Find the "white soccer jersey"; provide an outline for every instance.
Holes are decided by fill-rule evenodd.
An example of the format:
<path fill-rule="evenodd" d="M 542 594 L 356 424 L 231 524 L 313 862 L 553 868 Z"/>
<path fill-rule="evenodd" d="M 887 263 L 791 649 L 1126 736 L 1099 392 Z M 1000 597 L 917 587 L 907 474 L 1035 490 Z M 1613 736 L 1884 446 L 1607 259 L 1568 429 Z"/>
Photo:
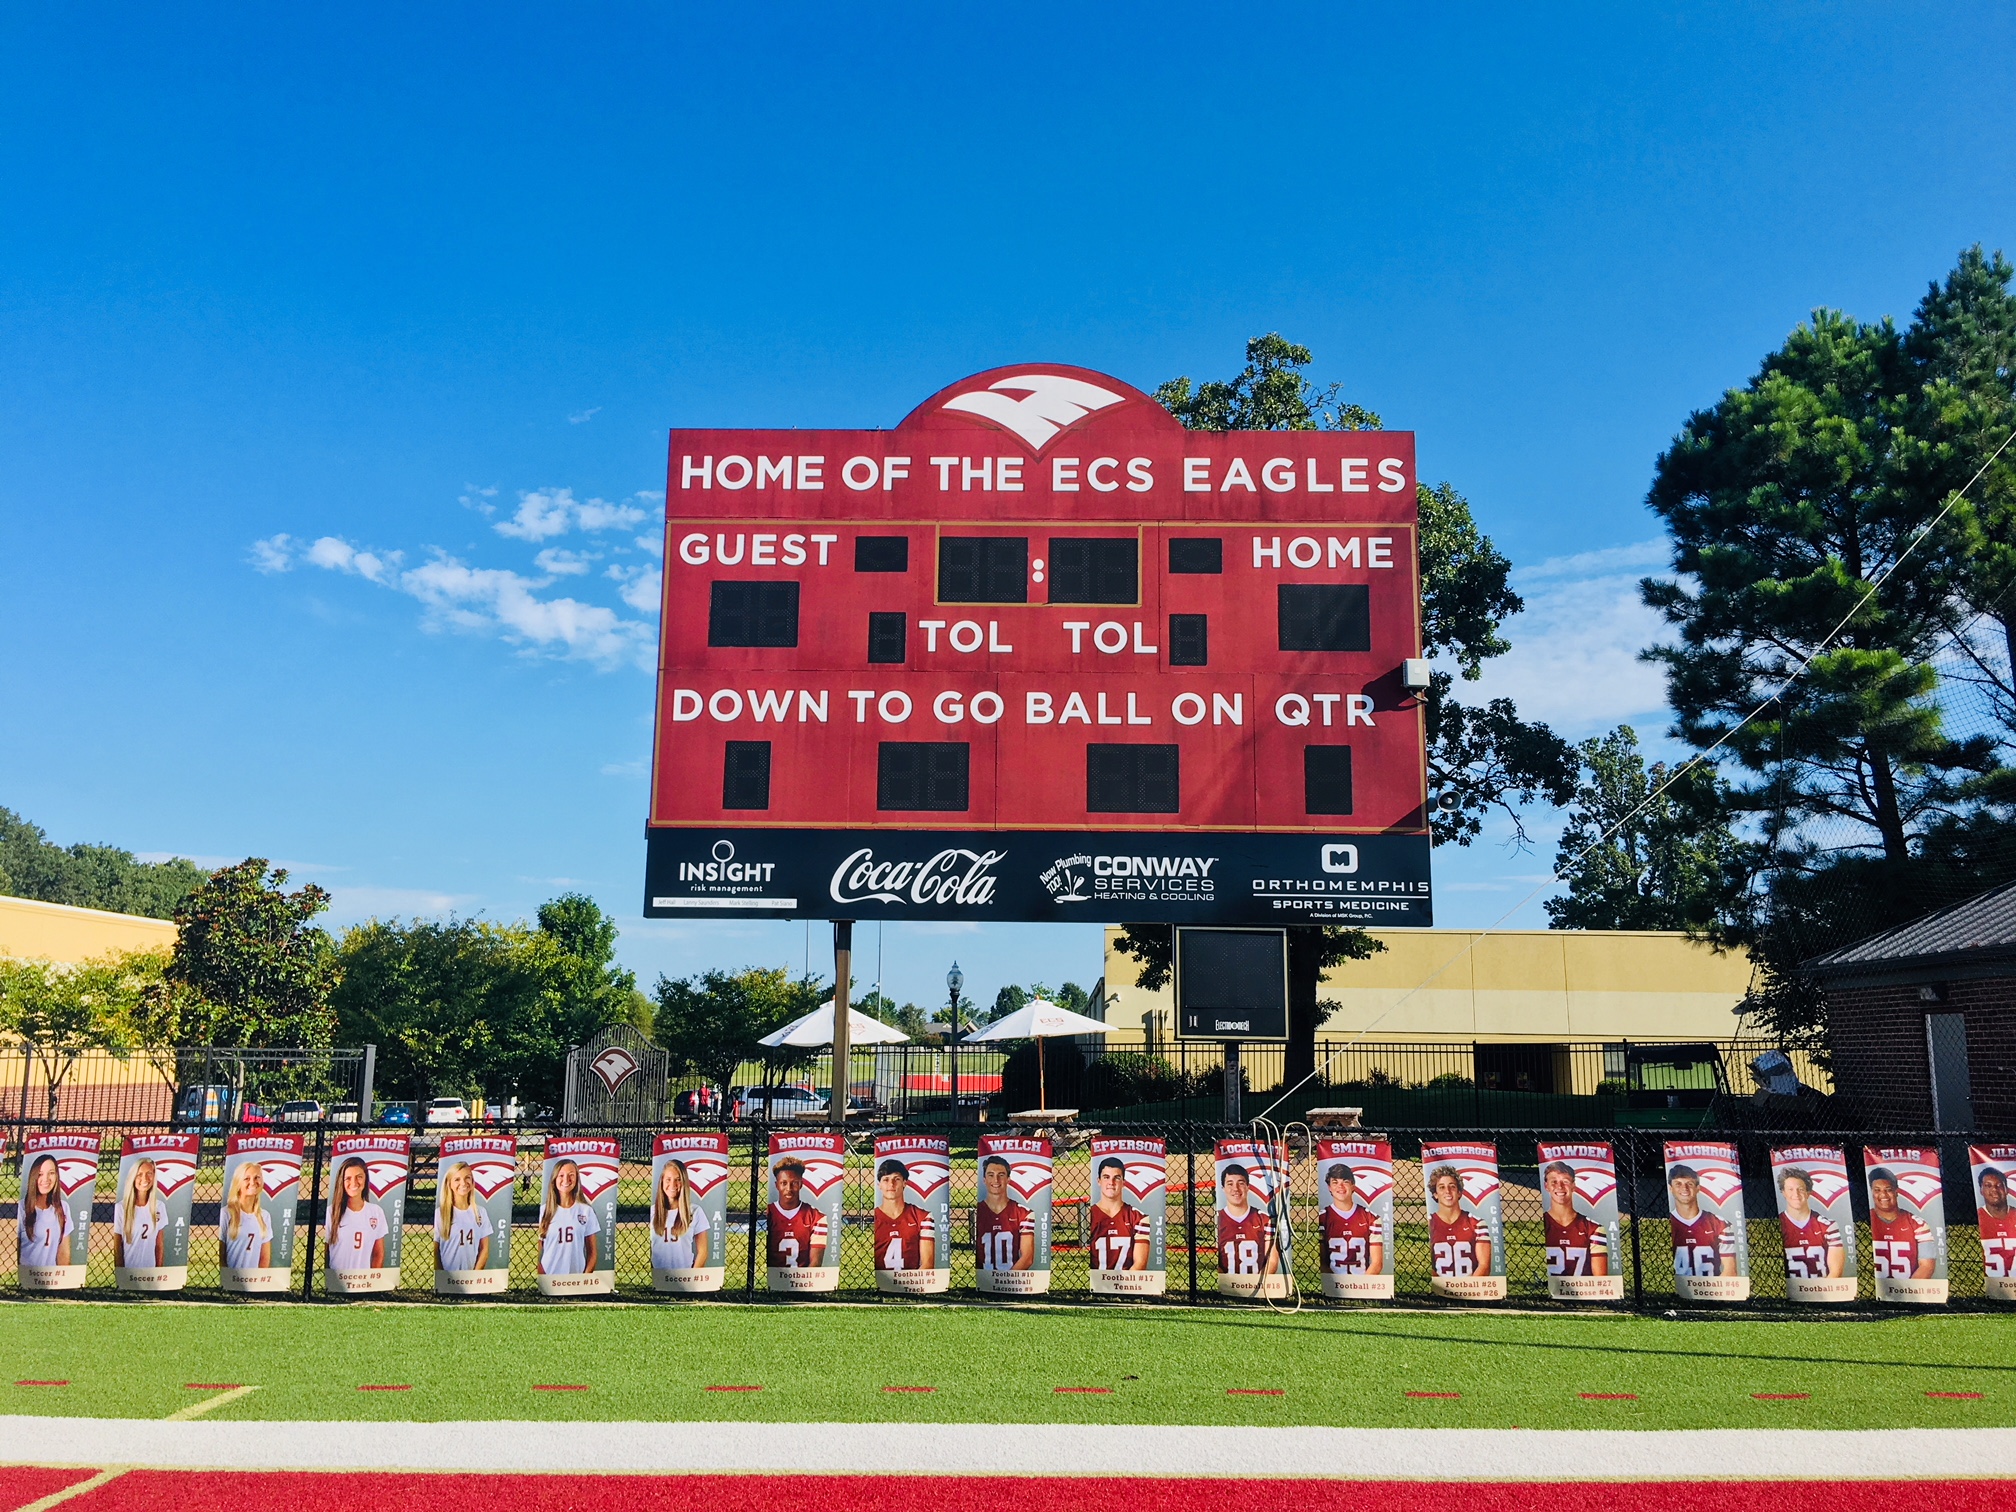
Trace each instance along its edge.
<path fill-rule="evenodd" d="M 262 1209 L 238 1215 L 236 1237 L 232 1236 L 230 1228 L 231 1214 L 227 1211 L 221 1227 L 224 1239 L 225 1266 L 235 1269 L 255 1269 L 259 1267 L 261 1250 L 273 1237 L 271 1221 Z"/>
<path fill-rule="evenodd" d="M 372 1252 L 376 1244 L 387 1237 L 389 1228 L 383 1209 L 377 1205 L 367 1202 L 360 1210 L 344 1209 L 339 1216 L 330 1251 L 329 1268 L 339 1271 L 360 1271 L 372 1269 Z"/>
<path fill-rule="evenodd" d="M 130 1266 L 153 1266 L 156 1237 L 165 1226 L 165 1214 L 158 1200 L 146 1205 L 134 1208 L 126 1220 L 123 1235 L 126 1263 Z"/>
<path fill-rule="evenodd" d="M 547 1229 L 542 1252 L 542 1271 L 548 1275 L 580 1274 L 587 1270 L 587 1240 L 598 1233 L 600 1226 L 592 1207 L 584 1202 L 556 1211 Z"/>
<path fill-rule="evenodd" d="M 68 1226 L 65 1222 L 65 1212 L 59 1207 L 28 1210 L 20 1232 L 20 1264 L 25 1267 L 51 1267 L 68 1263 Z"/>
<path fill-rule="evenodd" d="M 709 1231 L 709 1222 L 703 1209 L 695 1205 L 692 1210 L 690 1222 L 686 1232 L 678 1238 L 662 1237 L 653 1230 L 652 1241 L 652 1257 L 654 1267 L 661 1270 L 690 1269 L 695 1265 L 697 1256 L 697 1237 Z M 672 1220 L 668 1215 L 668 1228 Z"/>
<path fill-rule="evenodd" d="M 493 1234 L 493 1224 L 486 1207 L 472 1202 L 471 1207 L 451 1209 L 449 1233 L 440 1240 L 439 1268 L 447 1272 L 475 1269 L 481 1243 Z"/>

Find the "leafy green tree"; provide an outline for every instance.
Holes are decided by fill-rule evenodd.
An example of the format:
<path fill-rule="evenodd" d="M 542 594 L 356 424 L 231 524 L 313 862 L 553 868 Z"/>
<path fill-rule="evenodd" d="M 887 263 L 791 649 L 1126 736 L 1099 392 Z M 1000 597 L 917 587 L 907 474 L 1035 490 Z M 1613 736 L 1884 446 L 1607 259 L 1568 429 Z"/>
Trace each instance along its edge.
<path fill-rule="evenodd" d="M 9 809 L 0 808 L 0 895 L 157 918 L 172 918 L 177 903 L 204 880 L 204 871 L 181 857 L 159 863 L 138 862 L 131 852 L 109 846 L 82 844 L 61 847 L 49 842 L 44 832 Z"/>
<path fill-rule="evenodd" d="M 990 1011 L 981 1019 L 981 1023 L 992 1023 L 1025 1007 L 1033 992 L 1012 984 L 1000 988 Z"/>
<path fill-rule="evenodd" d="M 582 894 L 566 894 L 541 906 L 537 914 L 539 929 L 559 950 L 554 983 L 562 1005 L 562 1032 L 573 1045 L 581 1044 L 614 1023 L 629 1022 L 648 1035 L 652 1028 L 651 1001 L 637 990 L 635 974 L 615 964 L 618 929 L 593 900 Z"/>
<path fill-rule="evenodd" d="M 744 1061 L 761 1061 L 774 1065 L 790 1065 L 803 1058 L 803 1053 L 771 1052 L 759 1040 L 791 1020 L 816 1009 L 829 997 L 829 989 L 815 976 L 792 978 L 785 968 L 747 968 L 739 972 L 710 971 L 695 977 L 673 980 L 660 975 L 653 991 L 657 1040 L 670 1053 L 675 1074 L 696 1073 L 726 1092 Z"/>
<path fill-rule="evenodd" d="M 1566 929 L 1718 931 L 1737 910 L 1755 851 L 1740 842 L 1728 824 L 1723 787 L 1710 766 L 1695 764 L 1659 793 L 1671 775 L 1664 763 L 1645 764 L 1634 729 L 1624 725 L 1578 746 L 1585 773 L 1559 845 L 1555 872 L 1568 880 L 1568 894 L 1544 903 L 1553 927 Z"/>
<path fill-rule="evenodd" d="M 265 858 L 250 858 L 214 873 L 175 907 L 178 936 L 167 978 L 193 991 L 206 1007 L 206 1043 L 229 1048 L 324 1047 L 330 1045 L 336 1018 L 328 1003 L 341 971 L 330 936 L 311 921 L 328 907 L 330 895 L 312 883 L 292 893 L 283 890 L 289 875 L 285 870 L 269 870 Z"/>
<path fill-rule="evenodd" d="M 47 1089 L 47 1116 L 53 1120 L 58 1115 L 61 1088 L 84 1054 L 103 1050 L 123 1059 L 128 1055 L 126 1008 L 137 991 L 136 971 L 117 957 L 72 964 L 0 956 L 0 1031 L 17 1038 L 41 1072 Z"/>

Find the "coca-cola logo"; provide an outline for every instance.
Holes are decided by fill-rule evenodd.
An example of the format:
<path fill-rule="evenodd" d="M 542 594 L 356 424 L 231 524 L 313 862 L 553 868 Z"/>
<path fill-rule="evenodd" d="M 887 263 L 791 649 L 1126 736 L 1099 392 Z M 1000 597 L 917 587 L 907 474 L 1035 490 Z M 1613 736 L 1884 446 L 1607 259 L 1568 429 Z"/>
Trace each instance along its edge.
<path fill-rule="evenodd" d="M 1006 858 L 1006 851 L 945 848 L 926 860 L 878 861 L 871 847 L 863 847 L 848 855 L 834 871 L 829 892 L 835 903 L 845 904 L 871 900 L 893 904 L 984 906 L 992 902 L 998 880 L 990 870 Z"/>

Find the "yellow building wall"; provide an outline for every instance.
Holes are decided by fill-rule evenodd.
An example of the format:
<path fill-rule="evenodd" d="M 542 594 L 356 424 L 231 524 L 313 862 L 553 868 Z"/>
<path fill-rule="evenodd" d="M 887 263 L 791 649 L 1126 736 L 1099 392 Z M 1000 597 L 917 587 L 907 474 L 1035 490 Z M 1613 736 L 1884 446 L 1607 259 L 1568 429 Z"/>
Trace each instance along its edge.
<path fill-rule="evenodd" d="M 169 950 L 176 941 L 174 922 L 10 897 L 0 896 L 0 955 L 74 963 L 108 955 L 145 950 Z"/>

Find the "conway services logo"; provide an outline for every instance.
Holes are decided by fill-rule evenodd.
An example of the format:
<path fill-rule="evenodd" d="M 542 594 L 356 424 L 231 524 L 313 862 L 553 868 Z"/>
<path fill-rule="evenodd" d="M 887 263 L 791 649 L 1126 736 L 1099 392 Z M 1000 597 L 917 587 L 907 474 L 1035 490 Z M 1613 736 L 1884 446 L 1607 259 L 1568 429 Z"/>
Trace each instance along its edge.
<path fill-rule="evenodd" d="M 1017 436 L 1035 450 L 1040 451 L 1062 431 L 1092 413 L 1122 402 L 1125 397 L 1082 379 L 1056 374 L 1028 373 L 997 380 L 986 389 L 959 394 L 946 402 L 941 408 L 974 416 Z M 1026 397 L 1009 398 L 1015 392 Z"/>

